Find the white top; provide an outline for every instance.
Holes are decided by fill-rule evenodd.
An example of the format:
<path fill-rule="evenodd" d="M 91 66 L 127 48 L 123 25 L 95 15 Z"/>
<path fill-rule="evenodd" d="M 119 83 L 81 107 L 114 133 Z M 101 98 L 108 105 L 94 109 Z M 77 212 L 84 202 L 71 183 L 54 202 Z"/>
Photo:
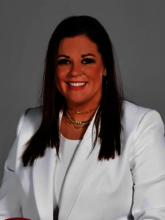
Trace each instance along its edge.
<path fill-rule="evenodd" d="M 58 220 L 126 220 L 130 219 L 139 220 L 150 219 L 165 220 L 165 148 L 164 125 L 160 115 L 157 111 L 141 107 L 124 101 L 124 117 L 122 121 L 123 130 L 121 138 L 121 156 L 116 155 L 115 159 L 98 161 L 98 156 L 101 144 L 98 140 L 91 154 L 91 149 L 93 140 L 92 135 L 96 131 L 95 126 L 93 130 L 94 118 L 91 122 L 79 146 L 66 178 L 62 191 Z M 31 108 L 21 122 L 18 131 L 17 136 L 10 151 L 4 166 L 4 175 L 0 191 L 0 220 L 4 220 L 13 216 L 18 216 L 35 220 L 39 219 L 46 220 L 53 220 L 53 203 L 52 198 L 54 194 L 54 176 L 58 159 L 54 148 L 47 148 L 43 157 L 39 158 L 35 161 L 33 166 L 24 167 L 21 158 L 22 154 L 26 148 L 26 143 L 35 133 L 41 124 L 42 118 L 41 106 L 36 108 Z M 59 124 L 61 122 L 63 111 L 61 110 L 59 114 Z M 111 147 L 107 143 L 107 148 Z"/>
<path fill-rule="evenodd" d="M 61 133 L 61 139 L 59 151 L 59 158 L 61 159 L 57 159 L 57 165 L 55 170 L 54 181 L 54 198 L 57 204 L 59 205 L 60 194 L 62 185 L 68 168 L 71 161 L 74 155 L 74 153 L 76 149 L 79 144 L 80 140 L 72 140 L 65 138 Z"/>

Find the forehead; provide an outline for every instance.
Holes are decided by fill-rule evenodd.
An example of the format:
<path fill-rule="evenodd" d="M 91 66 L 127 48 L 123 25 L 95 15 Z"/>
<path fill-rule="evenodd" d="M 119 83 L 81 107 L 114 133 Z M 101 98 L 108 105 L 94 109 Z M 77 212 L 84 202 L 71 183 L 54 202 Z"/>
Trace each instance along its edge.
<path fill-rule="evenodd" d="M 61 40 L 59 45 L 58 52 L 59 53 L 65 52 L 66 53 L 80 53 L 78 52 L 84 53 L 89 52 L 93 52 L 97 53 L 97 45 L 93 42 L 85 35 L 79 35 L 81 36 L 69 37 L 65 38 Z"/>

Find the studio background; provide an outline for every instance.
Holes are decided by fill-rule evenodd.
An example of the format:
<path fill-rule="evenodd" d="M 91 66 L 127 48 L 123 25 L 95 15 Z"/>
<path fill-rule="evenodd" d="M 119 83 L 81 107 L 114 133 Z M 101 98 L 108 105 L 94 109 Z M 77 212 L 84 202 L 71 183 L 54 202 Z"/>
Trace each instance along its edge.
<path fill-rule="evenodd" d="M 138 105 L 157 110 L 161 115 L 164 122 L 165 122 L 165 46 L 165 30 L 164 26 L 165 16 L 165 1 L 161 0 L 147 0 L 143 1 L 133 0 L 102 0 L 98 1 L 94 0 L 85 0 L 81 1 L 77 0 L 54 0 L 50 1 L 40 0 L 31 1 L 25 0 L 4 1 L 0 0 L 0 107 L 0 184 L 3 176 L 4 163 L 16 136 L 16 130 L 19 118 L 27 108 L 38 106 L 38 99 L 40 95 L 45 56 L 48 42 L 53 31 L 59 22 L 66 17 L 73 15 L 89 15 L 94 17 L 100 21 L 107 31 L 111 39 L 115 49 L 123 83 L 126 98 L 131 100 Z"/>

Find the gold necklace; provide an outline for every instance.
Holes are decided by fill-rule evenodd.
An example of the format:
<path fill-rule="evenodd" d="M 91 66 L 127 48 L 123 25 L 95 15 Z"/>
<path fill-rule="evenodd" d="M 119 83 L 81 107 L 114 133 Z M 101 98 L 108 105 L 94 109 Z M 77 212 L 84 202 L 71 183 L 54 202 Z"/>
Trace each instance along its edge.
<path fill-rule="evenodd" d="M 80 129 L 89 125 L 92 119 L 87 121 L 74 121 L 71 117 L 69 113 L 66 109 L 65 107 L 65 111 L 67 114 L 65 117 L 63 114 L 63 119 L 65 123 L 66 124 L 70 126 L 71 127 L 78 129 Z M 95 108 L 94 108 L 86 112 L 82 111 L 84 112 L 78 112 L 73 110 L 69 108 L 67 109 L 69 109 L 73 112 L 79 114 L 84 113 L 82 114 L 86 114 L 98 108 L 99 107 Z M 82 126 L 79 127 L 73 125 L 73 124 L 75 123 Z"/>
<path fill-rule="evenodd" d="M 79 127 L 72 125 L 66 121 L 65 117 L 63 117 L 64 122 L 71 127 L 78 129 L 80 129 L 87 126 L 89 125 L 83 125 L 80 127 Z"/>
<path fill-rule="evenodd" d="M 85 121 L 74 121 L 71 117 L 68 111 L 66 110 L 67 117 L 69 120 L 71 122 L 75 124 L 81 125 L 88 124 L 92 121 L 91 120 Z"/>
<path fill-rule="evenodd" d="M 98 108 L 94 108 L 90 110 L 85 112 L 85 111 L 80 112 L 76 111 L 75 111 L 71 109 L 67 106 L 68 109 L 77 114 L 86 114 L 91 112 L 92 111 L 97 109 Z"/>

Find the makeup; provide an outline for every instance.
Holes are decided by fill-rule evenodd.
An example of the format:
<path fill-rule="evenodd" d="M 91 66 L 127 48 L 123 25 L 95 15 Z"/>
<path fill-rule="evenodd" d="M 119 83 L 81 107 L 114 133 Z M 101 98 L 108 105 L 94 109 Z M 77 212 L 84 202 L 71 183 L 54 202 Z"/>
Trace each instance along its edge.
<path fill-rule="evenodd" d="M 67 83 L 68 88 L 75 91 L 79 91 L 85 88 L 87 84 L 88 83 L 83 84 L 85 83 L 70 83 L 72 84 Z"/>

